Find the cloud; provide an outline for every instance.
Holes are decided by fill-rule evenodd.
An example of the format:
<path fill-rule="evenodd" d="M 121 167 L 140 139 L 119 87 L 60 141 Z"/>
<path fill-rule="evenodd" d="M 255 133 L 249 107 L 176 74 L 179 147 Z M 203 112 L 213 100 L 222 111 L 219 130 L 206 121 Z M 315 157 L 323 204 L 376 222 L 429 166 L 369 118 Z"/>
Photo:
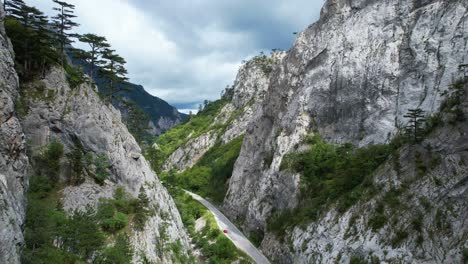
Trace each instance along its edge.
<path fill-rule="evenodd" d="M 183 0 L 175 1 L 163 0 L 159 1 L 141 0 L 69 0 L 68 2 L 76 5 L 77 22 L 81 24 L 78 33 L 86 33 L 90 32 L 105 36 L 119 54 L 126 58 L 130 80 L 135 83 L 142 84 L 150 93 L 176 105 L 195 105 L 205 99 L 216 100 L 226 85 L 232 84 L 242 60 L 252 56 L 263 50 L 267 51 L 276 48 L 288 49 L 294 41 L 293 32 L 302 30 L 317 19 L 324 0 L 235 0 Z M 35 6 L 50 15 L 53 2 L 48 0 L 26 0 L 27 3 Z"/>

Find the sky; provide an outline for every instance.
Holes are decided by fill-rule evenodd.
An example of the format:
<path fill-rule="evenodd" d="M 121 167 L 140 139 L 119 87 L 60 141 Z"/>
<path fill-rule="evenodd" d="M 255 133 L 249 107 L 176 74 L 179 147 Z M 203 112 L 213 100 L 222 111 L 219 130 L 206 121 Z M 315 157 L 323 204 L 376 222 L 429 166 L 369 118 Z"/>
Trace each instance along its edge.
<path fill-rule="evenodd" d="M 149 93 L 165 100 L 183 112 L 197 108 L 198 104 L 204 100 L 218 100 L 221 92 L 227 85 L 232 85 L 242 61 L 259 54 L 261 51 L 268 52 L 274 49 L 288 50 L 292 45 L 296 37 L 292 32 L 300 32 L 318 19 L 321 7 L 326 0 L 157 0 L 67 0 L 76 6 L 76 20 L 81 26 L 76 29 L 76 33 L 93 33 L 105 36 L 117 53 L 126 59 L 130 82 L 143 85 Z M 48 15 L 52 15 L 54 3 L 50 0 L 24 0 L 27 4 L 35 6 Z"/>

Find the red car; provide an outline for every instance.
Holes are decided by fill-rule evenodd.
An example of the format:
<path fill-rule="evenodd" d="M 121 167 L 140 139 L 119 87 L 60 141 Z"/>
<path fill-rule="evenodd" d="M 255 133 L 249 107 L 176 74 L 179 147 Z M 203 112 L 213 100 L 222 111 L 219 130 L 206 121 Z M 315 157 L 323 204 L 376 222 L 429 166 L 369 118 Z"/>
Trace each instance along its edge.
<path fill-rule="evenodd" d="M 226 234 L 229 232 L 225 229 L 224 231 L 223 229 L 223 233 Z"/>

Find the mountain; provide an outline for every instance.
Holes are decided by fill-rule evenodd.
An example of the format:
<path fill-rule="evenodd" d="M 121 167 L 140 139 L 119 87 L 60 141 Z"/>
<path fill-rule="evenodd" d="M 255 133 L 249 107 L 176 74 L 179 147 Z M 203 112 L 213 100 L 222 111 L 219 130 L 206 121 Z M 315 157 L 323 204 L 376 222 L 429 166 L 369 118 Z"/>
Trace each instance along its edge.
<path fill-rule="evenodd" d="M 178 112 L 176 108 L 170 105 L 165 101 L 148 93 L 143 86 L 128 82 L 120 86 L 124 87 L 126 88 L 116 94 L 134 103 L 148 115 L 150 119 L 148 126 L 149 128 L 148 132 L 153 135 L 158 135 L 166 131 L 173 126 L 185 121 L 188 117 L 188 115 Z M 101 77 L 96 73 L 93 77 L 100 91 L 104 93 L 106 92 L 105 84 L 107 83 L 105 78 Z M 74 59 L 70 53 L 69 55 L 73 64 L 82 66 L 85 73 L 90 72 L 90 65 L 82 60 Z M 128 111 L 127 105 L 117 103 L 113 105 L 118 108 L 125 116 Z"/>
<path fill-rule="evenodd" d="M 320 19 L 299 34 L 294 46 L 281 57 L 263 57 L 259 68 L 254 66 L 258 58 L 242 66 L 232 90 L 219 101 L 213 103 L 187 123 L 170 130 L 156 141 L 164 161 L 159 166 L 168 173 L 165 179 L 218 202 L 226 215 L 239 225 L 274 263 L 462 263 L 468 251 L 466 241 L 468 227 L 465 222 L 468 197 L 467 172 L 467 76 L 467 9 L 465 1 L 415 0 L 356 1 L 328 0 L 323 6 Z M 247 103 L 234 94 L 246 95 Z M 420 117 L 411 117 L 411 113 L 421 112 Z M 251 96 L 261 90 L 261 96 Z"/>
<path fill-rule="evenodd" d="M 68 72 L 58 64 L 50 65 L 43 74 L 36 74 L 30 79 L 19 79 L 15 67 L 13 47 L 5 32 L 3 4 L 0 8 L 0 58 L 0 81 L 1 85 L 0 124 L 0 263 L 71 263 L 96 261 L 102 263 L 183 263 L 189 261 L 190 246 L 181 218 L 173 200 L 145 159 L 139 146 L 123 122 L 119 111 L 102 100 L 93 82 L 87 77 L 72 82 L 67 78 Z"/>

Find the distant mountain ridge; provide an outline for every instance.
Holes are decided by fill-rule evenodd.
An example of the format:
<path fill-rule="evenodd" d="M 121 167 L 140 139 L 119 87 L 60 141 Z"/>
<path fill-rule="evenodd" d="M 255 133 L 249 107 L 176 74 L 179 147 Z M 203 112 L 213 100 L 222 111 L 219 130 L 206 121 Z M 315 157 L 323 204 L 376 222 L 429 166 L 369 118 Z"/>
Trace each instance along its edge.
<path fill-rule="evenodd" d="M 158 135 L 165 132 L 172 127 L 184 121 L 188 118 L 188 115 L 181 113 L 173 106 L 162 99 L 148 93 L 143 86 L 129 82 L 121 85 L 129 89 L 118 92 L 118 95 L 123 97 L 133 102 L 140 108 L 150 117 L 149 128 L 148 132 L 153 135 Z M 105 78 L 101 77 L 96 74 L 93 77 L 100 92 L 105 92 L 104 82 L 105 84 Z M 77 65 L 81 65 L 87 74 L 90 70 L 90 66 L 86 62 L 74 58 L 70 56 L 73 64 Z M 113 104 L 125 117 L 128 112 L 128 110 L 124 104 Z"/>

